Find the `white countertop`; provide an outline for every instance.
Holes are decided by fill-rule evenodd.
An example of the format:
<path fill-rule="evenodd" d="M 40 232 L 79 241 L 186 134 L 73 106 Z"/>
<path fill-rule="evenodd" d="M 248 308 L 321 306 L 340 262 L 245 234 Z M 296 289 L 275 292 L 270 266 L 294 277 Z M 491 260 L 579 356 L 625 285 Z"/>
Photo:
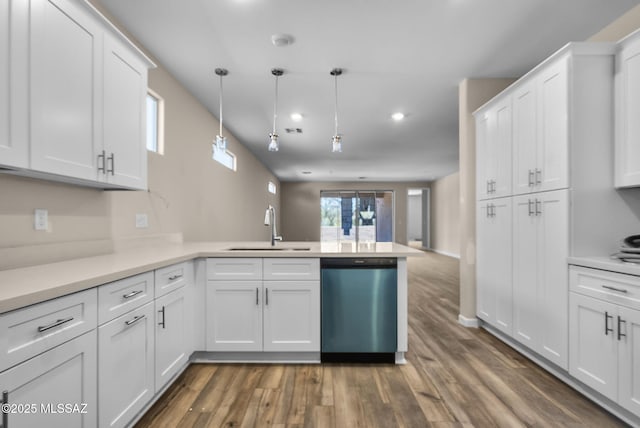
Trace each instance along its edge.
<path fill-rule="evenodd" d="M 185 243 L 170 243 L 138 247 L 103 255 L 23 268 L 0 271 L 0 314 L 5 312 L 61 296 L 176 263 L 203 257 L 401 257 L 424 255 L 421 251 L 395 243 L 362 243 L 358 245 L 354 243 L 278 242 L 275 246 L 280 250 L 271 250 L 269 242 L 189 242 Z M 242 249 L 233 251 L 229 248 Z"/>
<path fill-rule="evenodd" d="M 640 276 L 640 264 L 625 262 L 605 256 L 597 256 L 593 257 L 568 257 L 568 264 L 609 271 L 614 272 Z"/>

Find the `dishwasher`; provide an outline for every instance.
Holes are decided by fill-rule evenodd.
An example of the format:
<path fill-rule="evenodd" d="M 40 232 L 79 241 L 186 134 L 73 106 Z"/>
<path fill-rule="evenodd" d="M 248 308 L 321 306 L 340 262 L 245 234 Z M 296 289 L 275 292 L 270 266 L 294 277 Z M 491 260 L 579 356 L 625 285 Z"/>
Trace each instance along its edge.
<path fill-rule="evenodd" d="M 397 258 L 322 258 L 321 263 L 321 362 L 351 362 L 394 363 L 397 346 Z"/>

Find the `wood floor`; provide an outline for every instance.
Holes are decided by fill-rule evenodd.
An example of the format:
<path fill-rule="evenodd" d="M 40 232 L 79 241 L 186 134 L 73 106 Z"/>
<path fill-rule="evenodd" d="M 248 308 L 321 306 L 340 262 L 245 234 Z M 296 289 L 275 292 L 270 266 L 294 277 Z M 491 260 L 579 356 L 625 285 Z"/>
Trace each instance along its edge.
<path fill-rule="evenodd" d="M 409 352 L 405 366 L 332 364 L 322 365 L 236 365 L 196 364 L 189 367 L 139 422 L 136 427 L 428 427 L 617 427 L 625 425 L 483 330 L 464 328 L 457 323 L 459 294 L 458 289 L 458 260 L 428 252 L 425 258 L 409 258 Z"/>

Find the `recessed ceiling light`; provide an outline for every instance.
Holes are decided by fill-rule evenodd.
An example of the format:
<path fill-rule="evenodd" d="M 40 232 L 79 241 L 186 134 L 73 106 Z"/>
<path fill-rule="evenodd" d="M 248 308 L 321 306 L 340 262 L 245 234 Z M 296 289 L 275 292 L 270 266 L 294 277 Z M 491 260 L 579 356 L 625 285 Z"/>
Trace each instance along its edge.
<path fill-rule="evenodd" d="M 301 173 L 305 175 L 309 175 L 313 172 L 309 171 L 302 171 Z"/>
<path fill-rule="evenodd" d="M 274 46 L 279 47 L 285 47 L 293 43 L 294 39 L 292 35 L 286 34 L 275 34 L 271 36 L 271 41 Z"/>
<path fill-rule="evenodd" d="M 303 115 L 300 113 L 292 113 L 290 116 L 290 118 L 294 121 L 301 121 L 303 119 Z"/>
<path fill-rule="evenodd" d="M 399 121 L 403 119 L 404 119 L 405 115 L 404 114 L 400 112 L 396 112 L 391 115 L 392 119 L 396 120 L 394 121 Z"/>

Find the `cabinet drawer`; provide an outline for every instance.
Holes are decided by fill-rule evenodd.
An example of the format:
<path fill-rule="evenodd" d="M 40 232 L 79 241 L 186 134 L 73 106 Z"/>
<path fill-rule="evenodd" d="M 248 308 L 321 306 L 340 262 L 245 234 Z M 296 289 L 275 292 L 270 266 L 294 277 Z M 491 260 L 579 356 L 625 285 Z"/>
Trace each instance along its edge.
<path fill-rule="evenodd" d="M 320 276 L 319 259 L 315 258 L 269 258 L 264 260 L 264 280 L 319 280 Z"/>
<path fill-rule="evenodd" d="M 193 275 L 193 262 L 185 262 L 173 265 L 163 268 L 155 270 L 155 296 L 159 297 L 169 292 L 185 285 L 192 281 Z"/>
<path fill-rule="evenodd" d="M 110 283 L 98 287 L 98 300 L 99 304 L 98 315 L 98 323 L 102 324 L 115 318 L 150 301 L 154 298 L 154 277 L 153 272 L 147 272 Z"/>
<path fill-rule="evenodd" d="M 258 280 L 262 279 L 262 258 L 209 258 L 207 261 L 207 279 L 212 280 Z"/>
<path fill-rule="evenodd" d="M 636 276 L 576 266 L 570 266 L 570 287 L 572 291 L 607 301 L 636 309 L 640 309 L 640 277 Z"/>
<path fill-rule="evenodd" d="M 95 328 L 97 324 L 97 293 L 96 288 L 87 290 L 55 299 L 3 314 L 0 318 L 0 371 L 4 370 Z"/>

